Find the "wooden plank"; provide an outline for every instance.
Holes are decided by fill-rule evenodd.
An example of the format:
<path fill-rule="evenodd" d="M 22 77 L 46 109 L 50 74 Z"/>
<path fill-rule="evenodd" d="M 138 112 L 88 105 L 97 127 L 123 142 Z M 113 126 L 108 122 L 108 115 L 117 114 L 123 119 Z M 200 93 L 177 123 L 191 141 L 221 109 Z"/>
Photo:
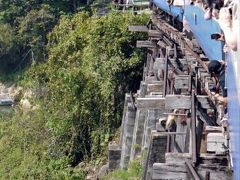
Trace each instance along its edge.
<path fill-rule="evenodd" d="M 148 26 L 142 26 L 138 25 L 140 26 L 129 26 L 128 29 L 129 31 L 136 32 L 148 32 L 149 31 L 147 27 Z"/>
<path fill-rule="evenodd" d="M 145 76 L 145 79 L 144 79 L 146 83 L 150 83 L 154 81 L 157 81 L 157 77 L 155 76 Z"/>
<path fill-rule="evenodd" d="M 150 81 L 146 82 L 142 81 L 143 82 L 148 85 L 148 84 L 161 85 L 164 83 L 162 81 L 154 80 L 155 81 Z"/>
<path fill-rule="evenodd" d="M 197 147 L 197 154 L 198 154 L 202 153 L 200 152 L 202 139 L 203 131 L 204 122 L 199 118 L 198 117 L 197 132 L 197 137 L 196 141 Z"/>
<path fill-rule="evenodd" d="M 172 110 L 173 109 L 190 109 L 191 107 L 191 98 L 190 96 L 180 95 L 167 95 L 165 98 L 165 108 L 168 109 Z"/>
<path fill-rule="evenodd" d="M 196 101 L 195 92 L 193 89 L 191 99 L 192 104 L 191 109 L 191 142 L 192 152 L 191 150 L 192 156 L 192 163 L 195 165 L 197 161 L 197 152 L 196 135 Z"/>
<path fill-rule="evenodd" d="M 186 59 L 178 59 L 181 65 L 180 65 L 183 71 L 187 71 L 188 69 L 188 65 L 189 65 Z"/>
<path fill-rule="evenodd" d="M 154 136 L 155 137 L 160 136 L 175 135 L 186 135 L 186 133 L 184 132 L 169 132 L 165 131 L 163 132 L 159 132 L 155 130 L 152 130 L 151 132 L 153 137 Z"/>
<path fill-rule="evenodd" d="M 161 40 L 160 39 L 157 43 L 157 45 L 161 47 L 162 48 L 166 48 L 167 44 Z"/>
<path fill-rule="evenodd" d="M 179 76 L 175 76 L 174 88 L 175 87 L 177 89 L 187 89 L 188 91 L 189 87 L 189 76 L 187 75 L 177 75 Z"/>
<path fill-rule="evenodd" d="M 163 96 L 165 97 L 167 93 L 167 86 L 168 82 L 167 84 L 168 78 L 168 59 L 165 59 L 164 72 L 164 85 Z"/>
<path fill-rule="evenodd" d="M 186 135 L 175 135 L 173 146 L 173 151 L 176 152 L 180 153 L 189 152 L 189 144 L 188 140 L 190 135 L 189 134 L 189 128 L 187 124 L 183 124 L 183 123 L 179 121 L 183 120 L 182 118 L 186 119 L 186 115 L 185 117 L 177 117 L 176 126 L 176 132 L 186 133 L 184 134 Z"/>
<path fill-rule="evenodd" d="M 190 46 L 190 42 L 188 42 L 187 43 L 186 38 L 185 38 L 180 34 L 178 30 L 173 27 L 162 20 L 157 18 L 153 15 L 151 18 L 152 22 L 161 30 L 165 32 L 165 31 L 173 34 L 177 36 L 179 40 L 183 43 L 186 50 L 186 51 L 190 52 L 193 56 L 204 68 L 205 69 L 207 70 L 208 69 L 206 64 L 202 61 L 198 54 L 194 52 Z"/>
<path fill-rule="evenodd" d="M 148 95 L 153 96 L 161 96 L 162 98 L 163 93 L 161 92 L 150 92 L 150 94 Z"/>
<path fill-rule="evenodd" d="M 156 44 L 151 41 L 137 41 L 136 46 L 138 48 L 143 48 L 141 47 L 150 48 L 155 48 L 156 46 Z"/>
<path fill-rule="evenodd" d="M 226 169 L 226 167 L 221 170 L 222 171 L 216 170 L 212 170 L 208 168 L 210 167 L 203 168 L 201 167 L 203 165 L 200 165 L 200 167 L 198 169 L 198 173 L 202 178 L 203 180 L 206 176 L 206 172 L 210 172 L 210 180 L 229 180 L 233 179 L 232 174 L 230 173 L 226 173 L 230 171 Z"/>
<path fill-rule="evenodd" d="M 219 165 L 220 167 L 220 165 L 223 166 L 228 166 L 228 157 L 224 155 L 225 156 L 221 156 L 213 154 L 208 154 L 210 153 L 205 154 L 201 153 L 200 158 L 200 163 L 202 164 L 209 165 L 213 165 L 213 164 L 217 166 Z"/>
<path fill-rule="evenodd" d="M 185 163 L 186 160 L 190 160 L 191 158 L 191 154 L 189 153 L 167 153 L 165 154 L 166 162 L 167 163 L 173 163 L 177 162 L 181 163 Z"/>
<path fill-rule="evenodd" d="M 227 150 L 226 149 L 225 150 L 223 144 L 226 145 L 226 141 L 222 133 L 208 133 L 207 138 L 207 151 L 210 152 L 214 152 L 218 153 L 218 152 L 223 153 Z"/>
<path fill-rule="evenodd" d="M 172 47 L 173 46 L 173 42 L 170 40 L 169 39 L 167 36 L 163 36 L 163 41 L 170 47 Z M 170 48 L 172 49 L 168 49 L 174 51 L 174 49 Z"/>
<path fill-rule="evenodd" d="M 212 103 L 208 96 L 202 95 L 198 95 L 197 98 L 198 102 L 200 103 L 202 108 L 205 109 L 209 109 L 213 107 Z"/>
<path fill-rule="evenodd" d="M 195 169 L 193 167 L 191 163 L 187 160 L 185 163 L 188 173 L 194 180 L 201 180 Z"/>
<path fill-rule="evenodd" d="M 177 62 L 175 58 L 169 58 L 169 64 L 175 68 L 178 68 L 178 66 Z"/>
<path fill-rule="evenodd" d="M 162 35 L 162 34 L 160 31 L 156 30 L 149 30 L 148 32 L 148 36 L 151 37 L 159 37 L 159 39 Z"/>
<path fill-rule="evenodd" d="M 153 70 L 156 71 L 160 69 L 164 70 L 162 69 L 164 69 L 165 59 L 166 58 L 156 58 L 154 63 Z"/>
<path fill-rule="evenodd" d="M 162 84 L 148 84 L 147 87 L 147 92 L 162 92 L 163 90 L 163 82 L 160 83 Z"/>
<path fill-rule="evenodd" d="M 205 128 L 206 134 L 209 133 L 222 133 L 223 129 L 222 127 L 216 126 L 206 126 Z"/>
<path fill-rule="evenodd" d="M 187 180 L 188 178 L 187 172 L 185 167 L 183 163 L 154 163 L 153 166 L 152 174 L 152 178 L 153 180 L 166 179 L 183 180 Z"/>
<path fill-rule="evenodd" d="M 137 108 L 142 109 L 164 109 L 165 105 L 165 99 L 161 97 L 157 98 L 137 98 L 136 100 L 136 104 Z"/>
<path fill-rule="evenodd" d="M 209 117 L 206 111 L 207 110 L 199 107 L 197 109 L 197 113 L 200 117 L 202 121 L 203 120 L 207 125 L 214 126 L 218 126 L 218 124 L 216 122 L 216 118 L 214 117 Z"/>
<path fill-rule="evenodd" d="M 145 96 L 145 98 L 162 98 L 163 96 L 162 97 L 162 92 L 156 92 L 156 94 L 154 93 L 150 93 L 150 94 Z"/>

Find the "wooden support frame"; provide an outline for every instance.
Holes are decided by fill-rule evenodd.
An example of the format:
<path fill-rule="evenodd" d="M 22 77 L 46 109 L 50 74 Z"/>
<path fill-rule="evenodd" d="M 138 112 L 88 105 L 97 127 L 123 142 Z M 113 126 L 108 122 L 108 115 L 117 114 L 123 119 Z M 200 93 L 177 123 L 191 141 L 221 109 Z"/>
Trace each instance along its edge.
<path fill-rule="evenodd" d="M 197 154 L 199 157 L 200 153 L 201 145 L 202 135 L 203 131 L 204 123 L 200 118 L 198 118 L 197 133 L 196 131 L 197 135 L 196 143 L 197 149 Z"/>
<path fill-rule="evenodd" d="M 130 99 L 132 106 L 134 109 L 135 111 L 137 108 L 135 104 L 135 100 L 132 92 L 130 90 Z"/>
<path fill-rule="evenodd" d="M 137 41 L 136 46 L 138 48 L 155 48 L 156 46 L 156 44 L 151 41 Z"/>
<path fill-rule="evenodd" d="M 156 37 L 161 38 L 162 37 L 162 33 L 160 31 L 156 30 L 148 30 L 148 36 L 151 37 Z"/>
<path fill-rule="evenodd" d="M 178 37 L 179 43 L 180 45 L 180 43 L 184 44 L 184 46 L 186 50 L 187 51 L 191 53 L 194 58 L 196 58 L 196 59 L 202 66 L 206 71 L 208 69 L 206 64 L 203 62 L 202 61 L 198 54 L 193 51 L 191 47 L 190 42 L 187 42 L 185 38 L 184 39 L 183 35 L 179 34 L 179 31 L 170 25 L 164 22 L 164 21 L 153 16 L 151 18 L 153 23 L 161 30 L 164 32 L 168 32 L 173 34 Z"/>
<path fill-rule="evenodd" d="M 187 116 L 189 114 L 184 114 L 172 113 L 164 113 L 162 114 L 169 115 L 182 116 Z"/>
<path fill-rule="evenodd" d="M 191 163 L 187 160 L 186 159 L 185 163 L 187 170 L 188 174 L 193 178 L 191 179 L 197 180 L 201 180 L 195 169 L 193 167 Z"/>
<path fill-rule="evenodd" d="M 162 81 L 158 81 L 161 83 L 157 84 L 148 84 L 147 87 L 147 91 L 148 93 L 153 92 L 162 92 L 163 90 L 163 85 Z"/>
<path fill-rule="evenodd" d="M 168 82 L 167 84 L 168 78 L 168 58 L 165 59 L 164 74 L 164 84 L 163 97 L 165 97 L 167 93 L 167 88 Z"/>
<path fill-rule="evenodd" d="M 191 99 L 191 106 L 192 104 L 191 111 L 191 141 L 192 153 L 191 151 L 192 155 L 192 163 L 195 165 L 197 162 L 197 152 L 196 135 L 196 101 L 195 92 L 193 89 Z"/>
<path fill-rule="evenodd" d="M 169 95 L 165 96 L 165 109 L 171 110 L 176 109 L 191 109 L 191 96 L 181 95 Z"/>
<path fill-rule="evenodd" d="M 189 86 L 191 86 L 191 84 L 188 84 L 192 82 L 188 79 L 190 78 L 189 75 L 177 75 L 179 76 L 175 76 L 174 88 L 175 87 L 177 89 L 184 89 L 189 90 Z"/>
<path fill-rule="evenodd" d="M 172 140 L 170 135 L 167 135 L 167 148 L 166 152 L 169 153 L 171 150 L 171 140 Z M 170 132 L 169 129 L 168 132 Z"/>
<path fill-rule="evenodd" d="M 147 26 L 143 26 L 139 25 L 140 26 L 136 25 L 134 26 L 129 26 L 128 29 L 129 31 L 136 32 L 148 32 L 149 30 Z"/>
<path fill-rule="evenodd" d="M 210 171 L 206 171 L 205 178 L 205 180 L 210 180 Z"/>
<path fill-rule="evenodd" d="M 155 98 L 157 97 L 152 97 L 154 98 L 137 98 L 136 101 L 136 107 L 139 109 L 163 109 L 165 106 L 165 99 L 161 97 Z"/>

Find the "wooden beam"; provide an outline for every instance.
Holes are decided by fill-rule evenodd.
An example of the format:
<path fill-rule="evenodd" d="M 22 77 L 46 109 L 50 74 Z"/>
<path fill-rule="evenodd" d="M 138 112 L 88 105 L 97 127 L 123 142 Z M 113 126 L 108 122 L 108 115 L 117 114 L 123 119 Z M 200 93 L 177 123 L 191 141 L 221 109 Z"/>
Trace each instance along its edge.
<path fill-rule="evenodd" d="M 174 46 L 173 45 L 173 42 L 170 40 L 169 40 L 167 36 L 163 36 L 163 41 L 170 47 Z"/>
<path fill-rule="evenodd" d="M 217 166 L 226 166 L 227 168 L 228 164 L 228 157 L 226 156 L 220 156 L 215 154 L 205 153 L 207 154 L 201 153 L 200 159 L 200 163 L 202 164 L 209 165 L 213 165 L 213 164 Z"/>
<path fill-rule="evenodd" d="M 174 163 L 176 162 L 181 163 L 185 163 L 186 160 L 190 160 L 191 159 L 191 155 L 188 153 L 167 153 L 165 154 L 166 162 L 167 163 Z"/>
<path fill-rule="evenodd" d="M 187 173 L 186 168 L 183 163 L 154 163 L 153 166 L 152 178 L 153 180 L 166 179 L 188 179 L 188 177 Z"/>
<path fill-rule="evenodd" d="M 169 58 L 169 63 L 170 61 L 169 65 L 170 63 L 174 68 L 178 68 L 178 66 L 176 58 Z"/>
<path fill-rule="evenodd" d="M 204 109 L 208 109 L 213 108 L 213 105 L 209 97 L 204 95 L 197 95 L 197 99 L 199 103 L 200 103 L 202 108 Z"/>
<path fill-rule="evenodd" d="M 129 26 L 128 29 L 129 31 L 136 32 L 147 32 L 150 30 L 146 27 L 148 26 Z"/>
<path fill-rule="evenodd" d="M 201 144 L 202 140 L 201 142 L 202 138 L 203 130 L 204 122 L 199 118 L 198 117 L 197 132 L 197 136 L 196 140 L 197 148 L 197 154 L 199 155 L 200 154 Z"/>
<path fill-rule="evenodd" d="M 167 93 L 167 88 L 168 82 L 167 84 L 168 78 L 168 60 L 166 57 L 165 61 L 164 70 L 164 85 L 163 96 L 165 97 Z"/>
<path fill-rule="evenodd" d="M 149 30 L 148 32 L 148 36 L 151 37 L 159 37 L 159 39 L 162 35 L 162 34 L 160 31 L 156 30 Z"/>
<path fill-rule="evenodd" d="M 152 136 L 160 136 L 175 135 L 186 135 L 186 133 L 184 132 L 168 132 L 170 131 L 159 132 L 155 130 L 152 130 L 151 134 L 152 132 Z"/>
<path fill-rule="evenodd" d="M 165 99 L 161 97 L 157 98 L 137 98 L 136 101 L 136 105 L 138 109 L 163 109 L 165 106 Z"/>
<path fill-rule="evenodd" d="M 207 135 L 207 133 L 221 133 L 223 130 L 223 128 L 219 126 L 206 126 L 205 130 Z"/>
<path fill-rule="evenodd" d="M 210 180 L 210 171 L 206 171 L 205 178 L 205 180 Z"/>
<path fill-rule="evenodd" d="M 155 45 L 152 41 L 137 41 L 136 47 L 139 48 L 145 47 L 146 48 L 155 48 L 156 47 L 156 43 Z"/>
<path fill-rule="evenodd" d="M 206 114 L 206 109 L 205 109 L 198 107 L 197 110 L 198 115 L 199 114 L 201 118 L 207 125 L 212 126 L 219 126 L 216 122 L 216 117 L 209 117 L 207 113 Z"/>
<path fill-rule="evenodd" d="M 166 48 L 167 44 L 161 40 L 160 39 L 157 43 L 157 45 L 161 47 L 162 48 Z"/>
<path fill-rule="evenodd" d="M 184 36 L 180 34 L 178 30 L 173 27 L 162 20 L 157 18 L 153 15 L 151 18 L 153 23 L 161 30 L 164 32 L 168 32 L 173 34 L 178 37 L 179 41 L 183 44 L 184 44 L 185 49 L 192 54 L 195 59 L 196 57 L 196 59 L 204 68 L 206 70 L 208 69 L 206 64 L 202 61 L 198 54 L 193 51 L 191 47 L 190 42 L 187 42 L 186 38 L 182 37 Z"/>
<path fill-rule="evenodd" d="M 133 110 L 136 110 L 135 99 L 132 92 L 130 90 L 130 103 L 131 103 L 133 108 L 135 109 Z"/>
<path fill-rule="evenodd" d="M 164 68 L 165 58 L 155 58 L 154 66 L 153 67 L 153 71 L 157 71 L 156 72 L 159 70 L 164 70 Z"/>
<path fill-rule="evenodd" d="M 160 84 L 148 84 L 147 87 L 147 92 L 162 92 L 163 90 L 163 82 L 159 81 L 162 83 Z"/>
<path fill-rule="evenodd" d="M 190 109 L 191 107 L 191 98 L 190 96 L 180 95 L 167 95 L 165 98 L 165 108 L 170 110 L 177 109 Z"/>
<path fill-rule="evenodd" d="M 195 169 L 193 167 L 191 163 L 187 160 L 185 162 L 186 168 L 188 172 L 189 175 L 195 180 L 201 180 Z"/>
<path fill-rule="evenodd" d="M 187 75 L 177 75 L 179 76 L 175 76 L 174 88 L 175 87 L 177 89 L 187 89 L 188 91 L 189 87 L 189 76 Z"/>
<path fill-rule="evenodd" d="M 192 161 L 194 165 L 197 163 L 197 152 L 196 135 L 196 101 L 195 92 L 193 89 L 192 93 L 191 100 L 192 105 L 191 108 L 191 142 L 192 152 L 191 150 L 192 156 Z"/>

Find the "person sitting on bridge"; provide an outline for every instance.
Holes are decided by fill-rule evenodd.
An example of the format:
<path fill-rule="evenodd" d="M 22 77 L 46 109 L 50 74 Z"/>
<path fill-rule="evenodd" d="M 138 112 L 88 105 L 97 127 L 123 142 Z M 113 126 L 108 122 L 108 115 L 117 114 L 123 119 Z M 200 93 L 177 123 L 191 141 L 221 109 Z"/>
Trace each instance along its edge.
<path fill-rule="evenodd" d="M 225 79 L 225 72 L 226 66 L 224 62 L 222 61 L 213 60 L 209 62 L 208 66 L 208 70 L 211 75 L 215 78 L 218 83 L 217 87 L 213 89 L 213 91 L 212 93 L 216 99 L 219 103 L 224 105 L 226 108 L 227 102 L 227 91 Z M 218 89 L 222 90 L 221 91 L 221 96 L 218 92 Z"/>

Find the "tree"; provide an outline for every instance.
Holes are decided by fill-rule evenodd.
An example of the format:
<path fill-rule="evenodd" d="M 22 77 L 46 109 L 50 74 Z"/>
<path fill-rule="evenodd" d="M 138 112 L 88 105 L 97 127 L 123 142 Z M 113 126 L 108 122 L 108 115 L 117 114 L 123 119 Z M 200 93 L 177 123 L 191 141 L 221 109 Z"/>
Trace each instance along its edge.
<path fill-rule="evenodd" d="M 55 17 L 50 10 L 50 6 L 44 5 L 38 10 L 34 9 L 29 12 L 25 17 L 21 18 L 19 26 L 18 35 L 20 40 L 23 44 L 23 46 L 28 47 L 30 48 L 33 53 L 35 59 L 39 61 L 43 60 L 43 59 L 47 58 L 46 51 L 47 39 L 47 35 L 53 27 L 55 23 Z"/>

